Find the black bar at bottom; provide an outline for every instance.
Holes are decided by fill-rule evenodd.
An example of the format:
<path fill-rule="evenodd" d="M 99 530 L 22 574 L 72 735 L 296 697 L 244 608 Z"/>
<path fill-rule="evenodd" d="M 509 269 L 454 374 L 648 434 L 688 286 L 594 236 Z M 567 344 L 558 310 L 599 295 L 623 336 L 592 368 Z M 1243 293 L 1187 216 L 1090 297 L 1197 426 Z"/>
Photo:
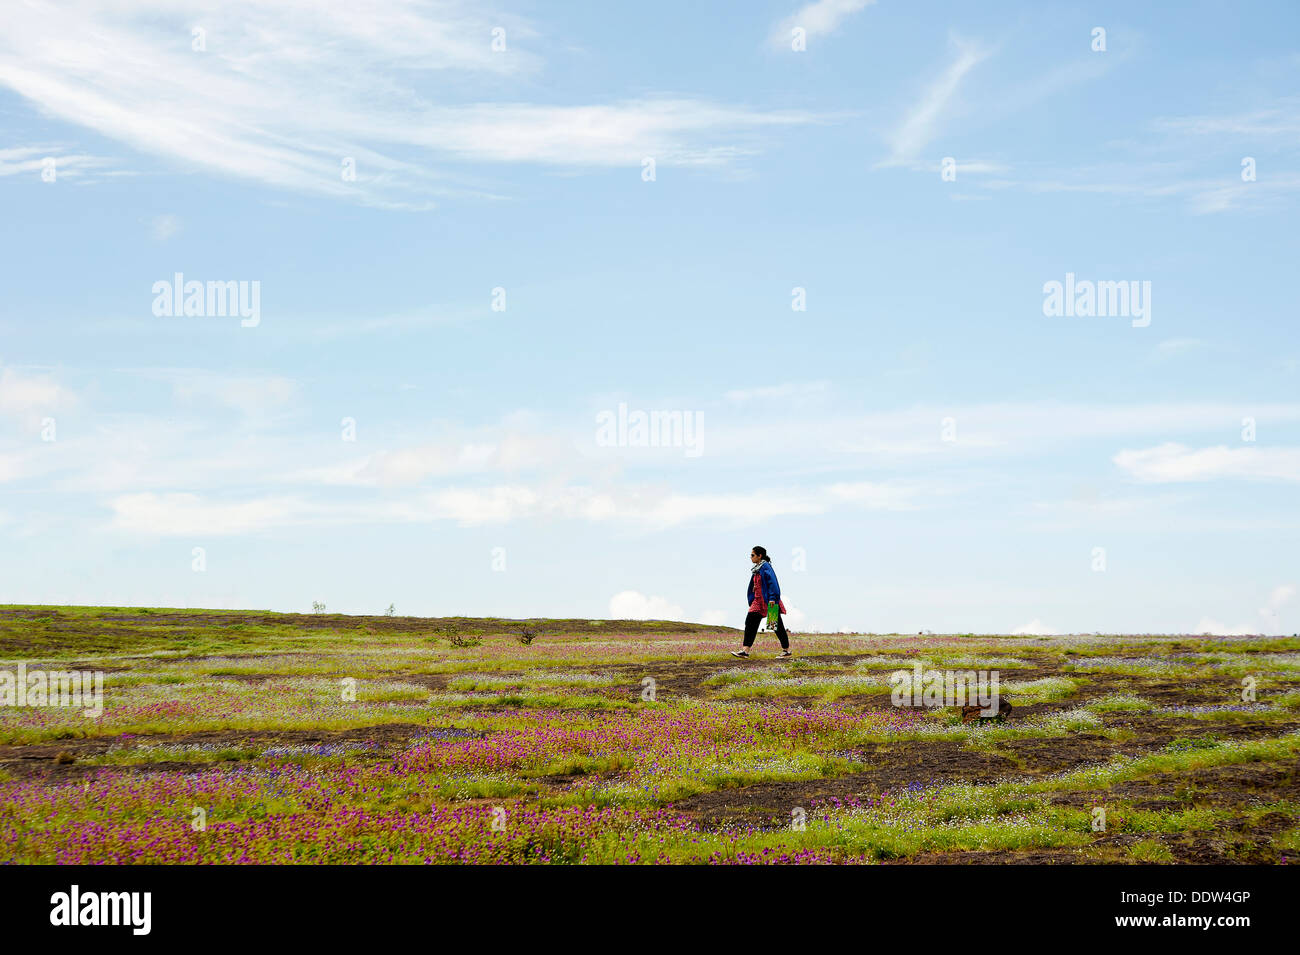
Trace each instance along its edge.
<path fill-rule="evenodd" d="M 205 936 L 291 942 L 374 941 L 376 932 L 438 932 L 426 938 L 451 941 L 444 931 L 482 933 L 495 941 L 507 934 L 540 940 L 568 923 L 570 942 L 599 930 L 663 939 L 690 923 L 704 936 L 764 933 L 771 920 L 839 923 L 840 929 L 881 940 L 891 927 L 918 940 L 974 941 L 983 930 L 991 940 L 1019 927 L 1054 929 L 1060 942 L 1127 937 L 1180 941 L 1195 933 L 1221 943 L 1286 930 L 1295 911 L 1297 881 L 1293 867 L 907 866 L 768 868 L 763 878 L 697 867 L 595 871 L 577 866 L 544 873 L 522 867 L 245 867 L 0 867 L 0 904 L 8 940 L 45 934 L 119 939 L 127 945 L 196 940 Z M 117 925 L 70 924 L 117 920 Z"/>

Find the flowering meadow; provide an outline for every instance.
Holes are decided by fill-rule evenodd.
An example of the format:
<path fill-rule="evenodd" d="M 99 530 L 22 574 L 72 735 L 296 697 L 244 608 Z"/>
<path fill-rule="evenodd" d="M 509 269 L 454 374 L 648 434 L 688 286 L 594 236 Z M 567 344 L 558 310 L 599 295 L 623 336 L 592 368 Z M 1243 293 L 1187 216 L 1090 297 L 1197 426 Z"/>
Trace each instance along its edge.
<path fill-rule="evenodd" d="M 589 863 L 809 864 L 939 860 L 1042 861 L 1044 854 L 1081 861 L 1280 861 L 1297 851 L 1300 793 L 1294 769 L 1300 737 L 1300 639 L 1171 636 L 795 635 L 795 658 L 780 661 L 762 644 L 749 661 L 729 657 L 737 633 L 694 625 L 620 621 L 510 621 L 105 608 L 0 607 L 0 671 L 92 671 L 104 677 L 100 712 L 62 705 L 0 705 L 0 863 Z M 956 705 L 896 705 L 890 677 L 919 664 L 923 669 L 996 672 L 1012 710 L 996 719 L 964 721 Z M 1098 806 L 1110 822 L 1097 829 Z"/>

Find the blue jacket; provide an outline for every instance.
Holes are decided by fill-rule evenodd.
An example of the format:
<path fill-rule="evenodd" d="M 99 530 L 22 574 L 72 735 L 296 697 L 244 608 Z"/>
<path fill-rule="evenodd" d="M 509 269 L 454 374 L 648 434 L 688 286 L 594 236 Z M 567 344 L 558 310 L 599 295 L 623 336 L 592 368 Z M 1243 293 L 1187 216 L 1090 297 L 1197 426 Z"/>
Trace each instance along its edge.
<path fill-rule="evenodd" d="M 772 564 L 768 561 L 761 561 L 755 568 L 762 578 L 763 595 L 766 601 L 780 601 L 780 588 Z M 747 606 L 752 604 L 754 597 L 753 578 L 752 573 L 746 595 Z"/>

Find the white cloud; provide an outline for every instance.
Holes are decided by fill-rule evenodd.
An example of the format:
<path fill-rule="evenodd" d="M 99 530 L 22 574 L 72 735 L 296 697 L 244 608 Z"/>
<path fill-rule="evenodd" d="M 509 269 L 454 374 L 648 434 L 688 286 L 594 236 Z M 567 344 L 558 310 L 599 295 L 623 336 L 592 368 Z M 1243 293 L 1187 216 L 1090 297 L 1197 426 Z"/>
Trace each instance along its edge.
<path fill-rule="evenodd" d="M 49 373 L 0 367 L 0 415 L 61 416 L 58 442 L 0 444 L 0 481 L 35 480 L 62 493 L 86 493 L 113 499 L 154 492 L 125 508 L 113 526 L 152 532 L 175 516 L 161 496 L 174 491 L 198 495 L 184 510 L 184 523 L 218 524 L 229 502 L 292 497 L 299 506 L 287 514 L 271 507 L 264 521 L 325 524 L 451 521 L 469 526 L 532 520 L 563 520 L 624 525 L 635 533 L 698 525 L 742 528 L 778 518 L 868 512 L 903 512 L 950 504 L 990 483 L 988 472 L 942 478 L 913 466 L 916 457 L 942 455 L 957 465 L 1000 457 L 1053 455 L 1056 446 L 1095 437 L 1190 433 L 1237 433 L 1244 413 L 1272 423 L 1300 420 L 1300 405 L 1221 404 L 1113 405 L 1022 404 L 914 408 L 863 415 L 792 414 L 781 419 L 785 457 L 799 461 L 800 480 L 792 484 L 740 482 L 726 472 L 764 461 L 767 435 L 748 415 L 731 414 L 731 424 L 712 428 L 707 464 L 716 460 L 722 468 L 670 470 L 633 454 L 612 462 L 595 453 L 590 432 L 553 430 L 541 419 L 504 418 L 493 426 L 448 429 L 431 440 L 365 453 L 385 440 L 362 420 L 356 445 L 299 425 L 298 384 L 271 376 L 236 377 L 174 369 L 149 373 L 172 389 L 177 405 L 161 416 L 99 412 L 65 428 L 61 413 L 75 403 L 74 394 Z M 1176 445 L 1174 451 L 1124 451 L 1114 457 L 1122 470 L 1150 483 L 1216 473 L 1282 477 L 1300 474 L 1296 451 L 1247 446 L 1245 461 L 1191 468 L 1183 458 L 1194 453 Z M 1150 515 L 1153 503 L 1108 495 L 1053 509 L 1046 516 L 1094 519 L 1099 514 Z M 860 473 L 865 460 L 875 467 L 898 467 L 900 476 L 864 481 L 834 478 Z M 940 441 L 940 420 L 951 414 L 957 421 L 957 442 Z M 238 409 L 244 418 L 211 417 L 212 407 Z M 210 523 L 197 515 L 210 504 L 218 510 Z"/>
<path fill-rule="evenodd" d="M 725 395 L 726 400 L 739 404 L 757 400 L 780 399 L 798 399 L 827 394 L 830 385 L 824 381 L 814 381 L 812 382 L 790 382 L 772 386 L 762 386 L 753 388 L 729 390 Z"/>
<path fill-rule="evenodd" d="M 937 135 L 936 130 L 944 118 L 953 115 L 958 89 L 969 72 L 982 61 L 993 55 L 994 51 L 954 38 L 959 53 L 950 66 L 932 85 L 890 137 L 893 148 L 892 156 L 876 164 L 880 167 L 902 167 L 935 175 L 943 169 L 938 158 L 923 159 L 913 158 Z M 1045 73 L 1018 76 L 1014 85 L 986 93 L 978 105 L 965 111 L 968 116 L 976 117 L 982 125 L 1005 123 L 1013 116 L 1073 86 L 1099 78 L 1128 56 L 1113 51 L 1104 56 L 1087 54 L 1054 66 Z M 1023 183 L 999 176 L 1012 170 L 1006 163 L 988 159 L 965 159 L 954 162 L 958 182 L 975 175 L 994 175 L 1000 178 L 977 180 L 976 185 L 985 190 L 1001 190 L 1019 186 L 1033 188 L 1041 179 L 1041 172 L 1031 182 Z M 965 193 L 950 193 L 949 198 L 957 201 L 986 200 L 990 196 Z M 1022 72 L 1030 67 L 1022 64 Z"/>
<path fill-rule="evenodd" d="M 580 489 L 554 494 L 523 486 L 503 486 L 488 488 L 449 488 L 404 498 L 360 501 L 308 500 L 292 496 L 262 496 L 233 501 L 184 493 L 148 493 L 121 495 L 108 501 L 114 515 L 109 527 L 118 531 L 156 535 L 205 533 L 212 534 L 239 534 L 284 525 L 364 523 L 426 523 L 447 520 L 466 526 L 503 523 L 533 517 L 589 518 L 600 513 L 601 501 Z"/>
<path fill-rule="evenodd" d="M 658 498 L 648 495 L 631 504 L 648 524 L 670 526 L 703 520 L 720 519 L 731 522 L 752 523 L 785 515 L 808 515 L 821 512 L 823 506 L 810 494 L 756 491 L 747 493 L 728 493 L 696 494 L 674 493 Z"/>
<path fill-rule="evenodd" d="M 788 604 L 787 611 L 783 616 L 785 624 L 790 632 L 811 632 L 811 628 L 808 622 L 808 618 L 804 611 L 797 607 Z"/>
<path fill-rule="evenodd" d="M 24 372 L 12 367 L 5 367 L 0 372 L 0 413 L 17 420 L 29 427 L 38 426 L 42 418 L 76 405 L 76 395 L 49 374 Z"/>
<path fill-rule="evenodd" d="M 1236 636 L 1282 632 L 1280 610 L 1296 596 L 1297 589 L 1294 585 L 1284 584 L 1275 587 L 1270 593 L 1265 606 L 1259 610 L 1260 624 L 1243 623 L 1230 627 L 1211 617 L 1202 617 L 1194 632 L 1199 634 L 1206 633 L 1217 635 L 1232 635 Z"/>
<path fill-rule="evenodd" d="M 967 75 L 990 55 L 990 51 L 978 45 L 954 37 L 953 42 L 956 47 L 956 55 L 943 72 L 927 89 L 919 101 L 915 103 L 889 138 L 895 159 L 912 159 L 937 135 L 939 121 L 952 111 L 950 107 Z"/>
<path fill-rule="evenodd" d="M 571 519 L 595 519 L 608 509 L 608 504 L 604 497 L 586 488 L 566 488 L 555 490 L 522 486 L 499 486 L 491 488 L 456 488 L 431 492 L 418 501 L 408 512 L 414 519 L 433 520 L 452 520 L 464 525 L 510 522 L 514 520 L 540 517 Z"/>
<path fill-rule="evenodd" d="M 898 511 L 916 508 L 924 498 L 924 489 L 918 484 L 862 482 L 851 482 L 798 490 L 770 489 L 739 493 L 672 493 L 662 497 L 644 491 L 629 499 L 618 502 L 609 516 L 618 515 L 648 526 L 663 527 L 702 521 L 718 521 L 738 525 L 750 525 L 786 515 L 810 516 L 829 512 L 844 504 L 867 510 Z"/>
<path fill-rule="evenodd" d="M 1122 198 L 1183 198 L 1188 202 L 1192 212 L 1199 215 L 1225 212 L 1248 204 L 1258 208 L 1266 207 L 1300 190 L 1300 174 L 1277 173 L 1256 182 L 1224 182 L 1223 178 L 1205 177 L 1186 177 L 1172 180 L 1168 163 L 1151 163 L 1141 167 L 1126 166 L 1119 170 L 1087 171 L 1069 180 L 1040 179 L 1024 185 L 1031 192 L 1057 192 L 1115 196 Z"/>
<path fill-rule="evenodd" d="M 959 180 L 969 175 L 979 175 L 1000 174 L 1008 172 L 1010 167 L 1003 163 L 989 160 L 959 159 L 953 158 L 952 168 Z M 913 171 L 940 174 L 944 169 L 943 159 L 907 159 L 895 158 L 880 163 L 881 166 L 900 167 Z M 986 188 L 994 188 L 1010 185 L 1002 179 L 991 183 L 980 183 Z M 980 195 L 981 200 L 989 197 Z"/>
<path fill-rule="evenodd" d="M 151 377 L 159 377 L 171 382 L 175 399 L 185 402 L 212 402 L 238 411 L 249 416 L 264 415 L 279 409 L 294 399 L 298 390 L 297 382 L 281 376 L 232 376 L 192 370 L 174 370 L 160 373 L 149 373 Z"/>
<path fill-rule="evenodd" d="M 482 320 L 486 311 L 482 306 L 455 306 L 431 305 L 423 308 L 370 317 L 358 317 L 332 321 L 318 321 L 286 329 L 287 334 L 301 334 L 312 341 L 328 341 L 352 337 L 371 339 L 380 334 L 400 335 L 423 329 Z"/>
<path fill-rule="evenodd" d="M 665 620 L 680 621 L 684 619 L 685 615 L 681 607 L 671 603 L 665 598 L 658 596 L 647 596 L 635 590 L 627 590 L 614 595 L 609 602 L 609 611 L 610 619 L 652 620 Z"/>
<path fill-rule="evenodd" d="M 36 460 L 34 452 L 28 451 L 18 453 L 0 454 L 0 484 L 19 480 L 40 473 L 40 462 Z"/>
<path fill-rule="evenodd" d="M 196 495 L 187 493 L 143 493 L 119 496 L 110 502 L 114 513 L 111 529 L 154 536 L 242 534 L 298 522 L 311 509 L 292 497 L 262 498 L 227 503 L 202 499 Z"/>
<path fill-rule="evenodd" d="M 734 615 L 728 615 L 725 611 L 719 610 L 709 610 L 701 613 L 698 618 L 697 622 L 708 625 L 715 626 L 727 626 L 734 625 Z"/>
<path fill-rule="evenodd" d="M 118 495 L 108 502 L 114 513 L 111 529 L 149 534 L 235 533 L 288 524 L 393 523 L 452 521 L 466 527 L 533 519 L 583 520 L 593 522 L 619 522 L 651 531 L 689 523 L 714 522 L 740 526 L 753 524 L 786 514 L 820 514 L 842 503 L 869 509 L 895 510 L 914 506 L 904 487 L 880 488 L 865 484 L 844 484 L 801 492 L 760 491 L 741 494 L 673 494 L 654 487 L 622 486 L 612 491 L 581 485 L 499 485 L 491 487 L 448 487 L 396 498 L 387 496 L 361 501 L 313 500 L 281 495 L 232 500 L 185 493 L 143 493 Z"/>
<path fill-rule="evenodd" d="M 920 487 L 898 483 L 853 482 L 851 483 L 837 483 L 827 487 L 827 493 L 834 500 L 857 505 L 865 509 L 894 511 L 912 509 L 917 505 Z"/>
<path fill-rule="evenodd" d="M 1261 480 L 1300 481 L 1300 448 L 1272 448 L 1252 446 L 1234 447 L 1223 445 L 1198 449 L 1171 442 L 1147 449 L 1121 451 L 1113 457 L 1114 463 L 1137 480 L 1154 483 L 1202 481 L 1226 478 L 1243 478 Z"/>
<path fill-rule="evenodd" d="M 1271 594 L 1266 608 L 1264 612 L 1275 612 L 1292 599 L 1296 594 L 1297 590 L 1295 586 L 1291 585 L 1280 585 L 1273 590 Z"/>
<path fill-rule="evenodd" d="M 1300 98 L 1291 97 L 1279 100 L 1276 105 L 1237 114 L 1205 115 L 1182 117 L 1165 117 L 1156 120 L 1153 125 L 1157 130 L 1200 136 L 1256 138 L 1278 136 L 1294 136 L 1300 133 Z"/>
<path fill-rule="evenodd" d="M 795 13 L 781 21 L 773 28 L 770 38 L 773 45 L 789 49 L 792 39 L 792 30 L 797 27 L 802 28 L 809 39 L 833 34 L 847 18 L 873 4 L 876 0 L 815 0 L 798 9 Z"/>
<path fill-rule="evenodd" d="M 1234 627 L 1230 627 L 1218 621 L 1208 617 L 1202 617 L 1193 632 L 1197 634 L 1207 634 L 1219 636 L 1242 636 L 1256 634 L 1260 632 L 1259 628 L 1246 624 L 1241 624 Z"/>
<path fill-rule="evenodd" d="M 257 486 L 274 501 L 291 494 L 301 506 L 286 517 L 273 508 L 265 520 L 321 523 L 454 522 L 467 526 L 526 520 L 565 520 L 622 524 L 638 532 L 702 524 L 741 528 L 784 516 L 802 517 L 862 510 L 897 513 L 945 504 L 989 481 L 986 474 L 943 480 L 910 467 L 917 455 L 946 455 L 956 462 L 1001 456 L 1053 454 L 1053 447 L 1093 437 L 1237 431 L 1244 412 L 1274 422 L 1300 420 L 1300 405 L 1071 405 L 1049 404 L 916 408 L 865 415 L 793 415 L 781 425 L 790 438 L 782 453 L 800 460 L 803 475 L 861 469 L 863 460 L 907 469 L 903 475 L 868 481 L 830 479 L 795 485 L 735 483 L 714 470 L 670 472 L 654 466 L 642 479 L 627 475 L 644 464 L 631 455 L 614 466 L 587 450 L 578 433 L 551 430 L 540 420 L 508 419 L 489 427 L 449 430 L 434 440 L 358 455 L 380 439 L 361 422 L 359 444 L 350 445 L 299 430 L 232 434 L 229 427 L 186 417 L 98 416 L 65 438 L 39 449 L 1 446 L 0 474 L 9 480 L 45 471 L 51 488 L 113 496 L 180 491 L 202 495 L 186 507 L 187 521 L 210 501 L 221 507 Z M 191 375 L 173 370 L 159 376 L 200 413 L 207 401 L 253 413 L 295 409 L 295 386 L 277 379 Z M 709 452 L 728 469 L 762 459 L 766 435 L 744 416 L 735 416 L 735 425 L 715 428 Z M 1116 456 L 1116 464 L 1143 480 L 1171 480 L 1179 474 L 1184 451 L 1152 453 L 1125 451 Z M 0 407 L 30 407 L 62 393 L 52 380 L 30 381 L 0 374 Z M 147 520 L 145 509 L 163 510 L 163 500 L 146 498 L 122 514 L 115 526 L 124 529 L 166 527 L 168 513 Z M 1073 509 L 1081 512 L 1146 514 L 1151 503 L 1099 498 Z M 1277 451 L 1250 448 L 1265 457 L 1232 467 L 1242 474 L 1282 473 Z M 957 421 L 957 442 L 940 441 L 940 420 L 951 414 Z"/>
<path fill-rule="evenodd" d="M 436 477 L 482 473 L 511 474 L 542 469 L 547 466 L 564 467 L 577 457 L 573 445 L 561 436 L 530 430 L 487 430 L 398 449 L 381 451 L 346 463 L 299 471 L 289 476 L 288 480 L 304 480 L 311 483 L 379 487 L 413 486 Z"/>
<path fill-rule="evenodd" d="M 39 179 L 47 168 L 47 160 L 53 159 L 54 183 L 63 178 L 84 181 L 96 179 L 98 174 L 108 175 L 105 171 L 111 164 L 107 159 L 91 155 L 67 152 L 67 147 L 55 145 L 35 145 L 0 149 L 0 177 L 28 175 Z"/>
<path fill-rule="evenodd" d="M 1238 209 L 1267 210 L 1300 191 L 1300 175 L 1270 160 L 1270 172 L 1251 182 L 1243 182 L 1236 176 L 1224 177 L 1216 163 L 1213 169 L 1195 157 L 1205 155 L 1203 137 L 1239 137 L 1243 143 L 1255 143 L 1254 148 L 1271 149 L 1300 128 L 1300 97 L 1279 98 L 1268 106 L 1234 115 L 1161 118 L 1151 125 L 1158 137 L 1141 142 L 1115 142 L 1110 145 L 1131 147 L 1137 155 L 1131 160 L 1058 170 L 1055 174 L 1043 171 L 1026 182 L 996 183 L 1000 186 L 1018 186 L 1032 192 L 1075 193 L 1112 196 L 1121 199 L 1183 199 L 1195 215 L 1220 214 Z M 1004 117 L 1080 81 L 1095 79 L 1135 55 L 1132 50 L 1117 54 L 1113 50 L 1104 56 L 1086 55 L 1043 76 L 1034 77 L 982 105 L 981 118 L 987 121 Z M 980 181 L 982 188 L 995 185 Z"/>
<path fill-rule="evenodd" d="M 173 214 L 161 214 L 152 219 L 150 225 L 153 238 L 160 241 L 166 241 L 179 233 L 181 228 L 181 220 Z"/>
<path fill-rule="evenodd" d="M 1058 631 L 1045 626 L 1038 618 L 1034 618 L 1033 620 L 1011 631 L 1011 635 L 1024 635 L 1047 636 L 1058 635 Z"/>
<path fill-rule="evenodd" d="M 854 416 L 816 417 L 788 429 L 794 447 L 815 447 L 862 454 L 905 462 L 908 458 L 941 454 L 1012 454 L 1049 448 L 1086 439 L 1150 435 L 1239 433 L 1243 416 L 1280 423 L 1300 421 L 1300 404 L 1161 403 L 1157 404 L 1078 404 L 1048 401 L 1039 403 L 1000 403 L 946 407 L 924 406 Z M 710 431 L 710 453 L 737 453 L 747 447 L 761 446 L 761 431 L 747 422 L 729 431 L 716 425 Z M 956 441 L 941 441 L 941 420 L 951 417 L 955 421 Z"/>
<path fill-rule="evenodd" d="M 1290 584 L 1277 586 L 1271 593 L 1265 607 L 1260 610 L 1260 617 L 1264 624 L 1263 632 L 1282 633 L 1283 629 L 1281 625 L 1281 609 L 1296 596 L 1296 587 Z"/>
<path fill-rule="evenodd" d="M 661 164 L 724 165 L 755 150 L 748 134 L 812 120 L 806 113 L 760 111 L 684 98 L 649 98 L 609 104 L 545 105 L 527 103 L 447 102 L 472 80 L 535 72 L 541 66 L 529 22 L 462 1 L 385 0 L 324 4 L 308 0 L 225 0 L 220 5 L 139 0 L 133 4 L 67 0 L 56 5 L 38 2 L 0 4 L 0 82 L 51 115 L 128 145 L 148 155 L 266 184 L 382 205 L 426 206 L 438 195 L 483 195 L 481 186 L 456 185 L 446 162 L 546 163 L 566 167 L 632 165 L 651 155 Z M 492 52 L 491 30 L 506 29 L 507 52 Z M 191 49 L 191 30 L 204 29 L 204 51 Z M 355 180 L 343 180 L 344 158 L 355 160 Z M 166 77 L 167 96 L 158 96 L 158 77 Z M 444 167 L 432 168 L 430 156 L 442 158 Z"/>
<path fill-rule="evenodd" d="M 523 162 L 570 166 L 638 166 L 644 156 L 653 156 L 659 163 L 705 166 L 726 164 L 755 150 L 736 141 L 721 144 L 708 142 L 710 138 L 741 131 L 803 124 L 816 121 L 812 115 L 797 111 L 762 112 L 687 99 L 641 99 L 606 105 L 554 107 L 525 104 L 483 104 L 442 110 L 421 119 L 421 129 L 409 134 L 414 144 L 447 152 L 468 161 Z"/>

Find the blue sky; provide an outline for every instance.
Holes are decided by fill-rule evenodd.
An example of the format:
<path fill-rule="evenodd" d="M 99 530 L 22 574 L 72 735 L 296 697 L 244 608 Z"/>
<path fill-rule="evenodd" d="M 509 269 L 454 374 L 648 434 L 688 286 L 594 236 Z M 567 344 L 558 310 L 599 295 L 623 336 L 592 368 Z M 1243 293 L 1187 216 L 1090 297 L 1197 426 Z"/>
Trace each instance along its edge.
<path fill-rule="evenodd" d="M 1300 622 L 1295 544 L 1300 530 L 1300 350 L 1294 293 L 1300 172 L 1300 10 L 1290 3 L 914 3 L 850 0 L 693 4 L 64 1 L 0 7 L 0 278 L 0 602 L 272 608 L 503 616 L 666 617 L 738 625 L 750 545 L 770 548 L 796 629 L 963 632 L 1294 632 Z M 180 272 L 187 281 L 257 284 L 257 315 L 155 315 L 155 286 Z M 1045 315 L 1045 286 L 1067 278 L 1149 289 L 1142 315 Z M 597 421 L 625 413 L 676 412 L 699 430 L 669 448 L 602 439 Z"/>

